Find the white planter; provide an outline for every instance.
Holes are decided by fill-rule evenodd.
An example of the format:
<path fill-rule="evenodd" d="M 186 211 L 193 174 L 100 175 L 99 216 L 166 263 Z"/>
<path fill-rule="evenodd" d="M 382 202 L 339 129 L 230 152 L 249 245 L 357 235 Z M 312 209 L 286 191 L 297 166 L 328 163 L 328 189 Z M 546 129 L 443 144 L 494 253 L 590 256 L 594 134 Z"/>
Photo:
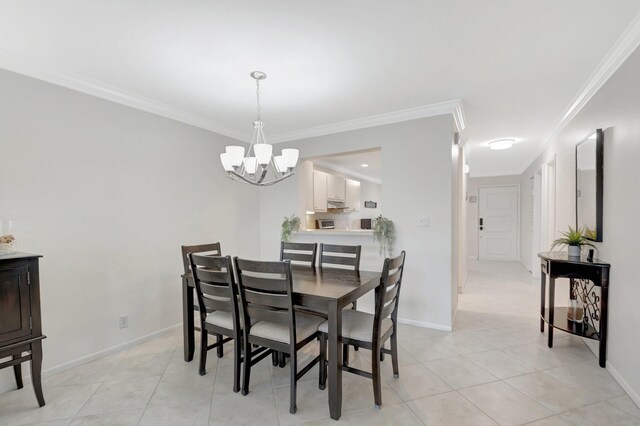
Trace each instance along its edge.
<path fill-rule="evenodd" d="M 579 246 L 573 246 L 569 245 L 568 248 L 568 256 L 571 257 L 580 257 L 581 253 L 581 247 Z"/>

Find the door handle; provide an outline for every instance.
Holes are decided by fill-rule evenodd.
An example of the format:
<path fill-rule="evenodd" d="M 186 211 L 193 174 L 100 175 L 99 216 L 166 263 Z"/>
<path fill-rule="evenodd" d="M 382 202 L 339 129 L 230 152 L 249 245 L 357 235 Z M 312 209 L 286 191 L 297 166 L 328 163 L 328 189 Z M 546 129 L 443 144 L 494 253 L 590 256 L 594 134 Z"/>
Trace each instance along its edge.
<path fill-rule="evenodd" d="M 483 218 L 480 218 L 479 221 L 479 229 L 482 230 L 483 230 Z"/>

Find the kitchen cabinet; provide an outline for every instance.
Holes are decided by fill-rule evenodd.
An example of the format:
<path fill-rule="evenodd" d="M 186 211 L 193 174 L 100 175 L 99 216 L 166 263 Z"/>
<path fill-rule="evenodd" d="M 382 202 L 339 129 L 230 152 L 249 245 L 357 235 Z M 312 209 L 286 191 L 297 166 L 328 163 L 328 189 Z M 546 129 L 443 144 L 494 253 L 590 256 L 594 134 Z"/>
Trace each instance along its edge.
<path fill-rule="evenodd" d="M 327 212 L 327 178 L 328 174 L 323 172 L 313 170 L 313 206 L 315 212 Z"/>
<path fill-rule="evenodd" d="M 346 193 L 345 178 L 340 177 L 332 174 L 327 174 L 327 199 L 334 201 L 340 201 L 344 202 L 345 200 Z"/>
<path fill-rule="evenodd" d="M 361 198 L 361 182 L 349 179 L 346 179 L 345 184 L 345 204 L 348 212 L 356 212 L 360 210 Z"/>

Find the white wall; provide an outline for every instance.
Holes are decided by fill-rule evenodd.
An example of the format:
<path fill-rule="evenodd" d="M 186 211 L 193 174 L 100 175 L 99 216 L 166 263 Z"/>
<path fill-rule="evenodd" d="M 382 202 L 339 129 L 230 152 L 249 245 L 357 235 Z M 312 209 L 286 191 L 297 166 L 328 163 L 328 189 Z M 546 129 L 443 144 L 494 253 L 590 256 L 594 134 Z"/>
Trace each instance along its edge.
<path fill-rule="evenodd" d="M 483 177 L 473 178 L 468 178 L 467 183 L 467 196 L 476 196 L 476 203 L 470 203 L 467 198 L 467 224 L 466 228 L 467 242 L 467 254 L 469 258 L 478 259 L 478 209 L 479 205 L 478 190 L 480 187 L 491 186 L 516 185 L 520 185 L 521 176 L 517 175 L 510 175 L 508 176 Z M 519 198 L 522 198 L 522 190 Z"/>
<path fill-rule="evenodd" d="M 229 181 L 219 165 L 219 153 L 231 139 L 186 125 L 26 77 L 0 70 L 0 218 L 13 220 L 19 250 L 41 254 L 41 281 L 43 330 L 48 337 L 44 342 L 44 370 L 171 326 L 181 322 L 180 289 L 181 260 L 180 245 L 221 241 L 224 253 L 255 257 L 259 255 L 258 195 L 255 188 Z M 13 375 L 6 369 L 0 372 L 0 389 L 14 388 Z M 118 316 L 129 314 L 129 329 L 118 329 Z"/>
<path fill-rule="evenodd" d="M 382 213 L 394 221 L 397 233 L 396 252 L 407 250 L 407 267 L 403 284 L 403 293 L 401 298 L 400 317 L 439 328 L 449 328 L 451 324 L 451 296 L 452 274 L 451 268 L 452 198 L 452 118 L 446 115 L 313 138 L 279 145 L 277 149 L 287 146 L 299 148 L 301 157 L 309 158 L 374 147 L 382 147 Z M 298 182 L 295 176 L 286 182 L 260 192 L 261 201 L 260 208 L 262 256 L 266 258 L 277 258 L 279 243 L 279 231 L 283 216 L 296 212 L 299 207 Z M 431 226 L 427 228 L 417 227 L 419 217 L 430 217 Z"/>
<path fill-rule="evenodd" d="M 640 283 L 638 279 L 638 242 L 640 238 L 637 213 L 640 209 L 640 129 L 639 121 L 640 113 L 640 50 L 636 50 L 562 132 L 522 175 L 523 186 L 542 164 L 552 161 L 555 155 L 557 172 L 556 203 L 556 231 L 566 230 L 568 225 L 575 225 L 575 145 L 598 128 L 604 128 L 604 187 L 603 242 L 598 244 L 600 258 L 612 264 L 609 309 L 608 368 L 634 400 L 640 406 L 640 371 L 637 362 L 640 357 L 640 340 L 633 337 L 640 326 L 640 312 L 637 307 L 640 296 Z M 521 240 L 523 247 L 530 244 L 529 237 Z"/>

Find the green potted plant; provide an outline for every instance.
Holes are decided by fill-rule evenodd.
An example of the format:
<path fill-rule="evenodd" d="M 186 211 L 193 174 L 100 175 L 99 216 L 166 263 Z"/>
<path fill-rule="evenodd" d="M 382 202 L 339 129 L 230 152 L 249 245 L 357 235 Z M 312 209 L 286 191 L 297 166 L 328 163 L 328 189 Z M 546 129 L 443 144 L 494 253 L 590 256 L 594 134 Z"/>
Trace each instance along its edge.
<path fill-rule="evenodd" d="M 381 256 L 391 256 L 393 249 L 393 243 L 395 239 L 395 233 L 393 221 L 381 215 L 373 221 L 372 227 L 374 240 L 379 243 L 379 252 Z"/>
<path fill-rule="evenodd" d="M 283 222 L 281 226 L 281 239 L 284 243 L 290 241 L 292 232 L 298 231 L 300 228 L 300 218 L 293 214 L 289 217 L 285 217 Z"/>
<path fill-rule="evenodd" d="M 551 246 L 551 250 L 557 247 L 562 248 L 566 246 L 568 247 L 568 255 L 571 257 L 580 257 L 582 246 L 596 247 L 593 243 L 587 239 L 584 228 L 574 228 L 569 225 L 569 230 L 561 233 L 562 237 L 555 240 Z"/>

